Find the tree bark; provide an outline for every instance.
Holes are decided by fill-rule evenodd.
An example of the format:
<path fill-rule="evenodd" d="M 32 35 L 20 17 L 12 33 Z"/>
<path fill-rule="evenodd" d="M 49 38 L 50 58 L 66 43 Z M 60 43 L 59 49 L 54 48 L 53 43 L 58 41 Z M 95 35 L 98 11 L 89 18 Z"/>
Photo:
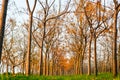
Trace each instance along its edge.
<path fill-rule="evenodd" d="M 120 45 L 119 43 L 118 54 L 118 72 L 120 72 Z"/>
<path fill-rule="evenodd" d="M 89 47 L 88 58 L 88 75 L 91 75 L 91 45 L 92 39 L 92 35 L 90 35 Z"/>
<path fill-rule="evenodd" d="M 28 51 L 27 49 L 26 60 L 26 76 L 30 75 L 30 59 L 31 51 L 31 47 L 32 33 L 32 27 L 33 17 L 33 13 L 35 9 L 37 1 L 38 0 L 35 0 L 35 2 L 32 10 L 30 10 L 30 6 L 28 0 L 26 0 L 27 7 L 29 12 L 29 23 L 28 36 L 28 49 L 27 47 Z"/>
<path fill-rule="evenodd" d="M 44 22 L 43 27 L 44 25 L 44 30 L 42 40 L 42 44 L 40 56 L 40 75 L 43 75 L 43 53 L 44 43 L 46 31 L 45 32 L 46 28 L 46 22 Z"/>
<path fill-rule="evenodd" d="M 49 58 L 49 54 L 48 52 L 47 59 L 47 75 L 51 74 L 50 73 L 50 62 Z"/>
<path fill-rule="evenodd" d="M 26 75 L 28 76 L 30 73 L 30 61 L 31 49 L 31 45 L 32 33 L 31 34 L 32 30 L 32 14 L 30 14 L 29 17 L 30 23 L 29 21 L 29 26 L 28 35 L 29 33 L 28 38 L 28 48 L 27 52 L 28 50 L 26 57 Z"/>
<path fill-rule="evenodd" d="M 1 63 L 2 49 L 3 42 L 4 34 L 5 27 L 6 19 L 7 11 L 8 1 L 10 0 L 2 0 L 2 7 L 0 15 L 0 63 Z"/>
<path fill-rule="evenodd" d="M 80 75 L 83 75 L 83 58 L 81 58 L 80 63 Z"/>
<path fill-rule="evenodd" d="M 114 20 L 113 33 L 113 76 L 116 77 L 117 75 L 117 18 L 118 12 L 119 11 L 115 10 L 114 15 Z"/>
<path fill-rule="evenodd" d="M 97 57 L 96 44 L 96 36 L 94 32 L 94 73 L 96 77 L 97 75 Z"/>

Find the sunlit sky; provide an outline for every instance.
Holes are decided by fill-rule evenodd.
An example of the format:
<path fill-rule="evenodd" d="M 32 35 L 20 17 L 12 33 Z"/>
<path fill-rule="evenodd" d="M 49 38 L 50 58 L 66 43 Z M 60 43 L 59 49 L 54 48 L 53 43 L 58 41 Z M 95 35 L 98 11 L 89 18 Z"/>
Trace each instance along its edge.
<path fill-rule="evenodd" d="M 14 1 L 16 6 L 19 10 L 27 9 L 26 2 L 25 0 L 10 0 L 12 4 L 12 1 Z M 107 6 L 113 3 L 113 0 L 105 0 Z M 30 7 L 33 7 L 34 1 L 35 0 L 29 0 L 30 4 Z M 24 14 L 24 15 L 19 18 L 19 19 L 22 18 L 23 20 L 22 21 L 27 18 L 27 15 Z M 39 5 L 37 5 L 36 10 L 36 12 L 39 8 Z M 66 0 L 61 0 L 63 1 L 62 4 L 63 5 L 65 1 Z M 47 1 L 52 2 L 54 0 L 49 0 Z M 103 2 L 104 2 L 104 0 L 100 0 Z M 117 1 L 120 3 L 120 0 Z M 93 0 L 91 1 L 95 1 L 97 0 Z M 57 0 L 58 2 L 60 1 L 58 0 Z M 18 14 L 17 16 L 19 16 Z M 41 0 L 41 1 L 42 1 L 43 0 Z M 37 4 L 38 4 L 38 3 L 37 2 Z"/>
<path fill-rule="evenodd" d="M 27 6 L 26 6 L 26 0 L 10 0 L 10 2 L 9 2 L 9 10 L 8 10 L 8 15 L 6 16 L 11 17 L 11 16 L 14 16 L 16 20 L 16 18 L 18 18 L 17 21 L 21 22 L 21 21 L 23 22 L 26 21 L 26 19 L 28 19 L 28 15 L 27 16 L 25 12 L 27 12 L 26 8 L 27 9 Z M 34 13 L 36 13 L 40 9 L 41 6 L 40 6 L 40 4 L 37 2 L 37 5 L 35 9 L 35 12 Z M 30 4 L 31 10 L 33 8 L 33 5 L 34 5 L 34 0 L 29 0 L 29 4 Z M 48 0 L 48 3 L 51 3 L 53 0 Z M 58 3 L 58 1 L 55 2 Z M 12 5 L 14 6 L 12 7 Z M 63 1 L 66 1 L 66 0 Z M 42 1 L 42 0 L 41 0 Z M 14 3 L 14 4 L 13 4 Z M 65 4 L 64 4 L 65 5 Z M 20 11 L 20 12 L 19 11 Z M 21 12 L 22 11 L 22 12 Z M 17 13 L 16 13 L 17 12 Z M 19 12 L 19 13 L 18 12 Z"/>
<path fill-rule="evenodd" d="M 27 8 L 26 4 L 26 0 L 9 0 L 9 4 L 13 2 L 15 2 L 16 7 L 20 10 L 23 9 L 27 9 L 26 6 Z M 113 2 L 113 0 L 105 0 L 106 3 L 107 4 L 112 4 Z M 31 8 L 33 6 L 34 2 L 34 0 L 29 0 Z M 66 0 L 60 0 L 63 1 L 62 4 L 63 5 L 65 1 L 68 1 Z M 54 0 L 49 0 L 47 1 L 52 2 Z M 36 10 L 39 9 L 39 6 L 37 6 Z M 120 0 L 117 1 L 120 3 Z M 95 1 L 97 0 L 93 0 L 91 1 Z M 103 2 L 104 0 L 100 0 Z M 57 0 L 58 2 L 57 3 L 60 1 L 58 0 Z M 1 5 L 1 0 L 0 3 Z M 42 1 L 44 0 L 40 0 Z M 12 13 L 12 10 L 11 11 Z"/>

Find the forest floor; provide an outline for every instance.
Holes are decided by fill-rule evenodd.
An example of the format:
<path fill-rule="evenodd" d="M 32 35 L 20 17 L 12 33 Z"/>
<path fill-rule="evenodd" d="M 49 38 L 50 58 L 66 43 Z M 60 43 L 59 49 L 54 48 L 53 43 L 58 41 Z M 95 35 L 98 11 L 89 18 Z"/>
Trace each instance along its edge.
<path fill-rule="evenodd" d="M 114 79 L 111 73 L 101 73 L 100 75 L 99 73 L 97 77 L 93 75 L 87 76 L 89 75 L 85 75 L 79 76 L 81 75 L 76 75 L 62 76 L 37 76 L 33 75 L 29 76 L 19 75 L 14 76 L 10 75 L 6 76 L 7 75 L 0 75 L 0 80 L 120 80 L 120 74 Z"/>

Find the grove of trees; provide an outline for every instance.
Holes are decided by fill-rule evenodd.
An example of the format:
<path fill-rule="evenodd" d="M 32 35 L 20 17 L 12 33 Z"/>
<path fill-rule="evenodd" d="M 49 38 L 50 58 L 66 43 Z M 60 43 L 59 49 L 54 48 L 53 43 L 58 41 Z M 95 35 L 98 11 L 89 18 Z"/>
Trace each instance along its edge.
<path fill-rule="evenodd" d="M 0 74 L 4 73 L 8 75 L 8 73 L 12 73 L 13 75 L 18 74 L 24 74 L 27 76 L 31 74 L 40 75 L 47 75 L 45 76 L 54 75 L 80 75 L 85 74 L 89 75 L 93 74 L 96 76 L 100 73 L 104 73 L 111 72 L 115 78 L 120 71 L 120 23 L 119 25 L 120 20 L 119 18 L 120 4 L 119 0 L 62 0 L 24 0 L 22 7 L 17 4 L 17 0 L 2 0 L 0 3 Z"/>

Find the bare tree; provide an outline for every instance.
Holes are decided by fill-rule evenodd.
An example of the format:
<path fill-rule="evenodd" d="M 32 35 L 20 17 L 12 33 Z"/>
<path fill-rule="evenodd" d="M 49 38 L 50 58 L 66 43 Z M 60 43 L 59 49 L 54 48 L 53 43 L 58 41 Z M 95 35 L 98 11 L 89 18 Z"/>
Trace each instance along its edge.
<path fill-rule="evenodd" d="M 4 34 L 5 25 L 7 12 L 8 1 L 10 0 L 2 0 L 2 8 L 0 14 L 0 63 L 1 63 L 2 49 L 3 42 Z"/>
<path fill-rule="evenodd" d="M 90 29 L 90 33 L 92 37 L 94 45 L 94 73 L 97 77 L 98 70 L 97 65 L 97 40 L 100 35 L 109 27 L 104 25 L 106 21 L 110 19 L 112 14 L 110 15 L 106 15 L 107 11 L 105 13 L 105 6 L 104 8 L 101 4 L 101 1 L 93 2 L 91 2 L 89 1 L 84 9 L 84 14 L 85 12 L 86 19 L 88 22 L 89 27 Z M 104 18 L 105 17 L 107 18 Z"/>
<path fill-rule="evenodd" d="M 113 31 L 113 76 L 116 77 L 117 75 L 117 18 L 120 8 L 120 3 L 119 5 L 117 0 L 113 0 L 114 4 L 114 18 L 113 16 L 114 20 Z"/>
<path fill-rule="evenodd" d="M 50 10 L 54 4 L 55 2 L 55 0 L 51 1 L 50 5 L 49 2 L 46 0 L 45 0 L 45 4 L 43 4 L 43 2 L 39 0 L 38 0 L 40 5 L 41 5 L 41 6 L 43 10 L 43 19 L 39 19 L 39 18 L 37 19 L 42 20 L 43 33 L 41 42 L 42 42 L 41 46 L 40 59 L 40 75 L 43 75 L 43 57 L 44 48 L 47 48 L 45 46 L 46 44 L 45 39 L 46 41 L 47 32 L 47 28 L 46 28 L 48 23 L 50 20 L 54 20 L 60 18 L 60 17 L 68 12 L 69 5 L 71 1 L 72 0 L 69 0 L 67 5 L 66 5 L 64 10 L 59 12 L 59 13 L 55 15 L 56 14 L 51 15 L 50 13 L 49 15 Z M 47 57 L 46 59 L 47 55 L 46 50 L 45 52 L 45 64 L 44 62 L 45 65 L 44 66 L 46 66 L 46 61 Z M 45 75 L 46 73 L 46 69 L 44 69 L 45 71 Z"/>
<path fill-rule="evenodd" d="M 33 17 L 33 13 L 35 9 L 37 1 L 38 0 L 35 0 L 34 5 L 32 11 L 30 8 L 29 2 L 30 1 L 26 0 L 26 2 L 29 14 L 29 23 L 28 36 L 28 48 L 26 58 L 26 75 L 28 76 L 30 73 L 30 59 L 31 51 L 31 47 L 32 33 L 32 29 Z"/>
<path fill-rule="evenodd" d="M 92 39 L 92 35 L 90 33 L 89 45 L 89 49 L 88 47 L 89 52 L 88 53 L 88 75 L 91 75 L 91 47 Z"/>

